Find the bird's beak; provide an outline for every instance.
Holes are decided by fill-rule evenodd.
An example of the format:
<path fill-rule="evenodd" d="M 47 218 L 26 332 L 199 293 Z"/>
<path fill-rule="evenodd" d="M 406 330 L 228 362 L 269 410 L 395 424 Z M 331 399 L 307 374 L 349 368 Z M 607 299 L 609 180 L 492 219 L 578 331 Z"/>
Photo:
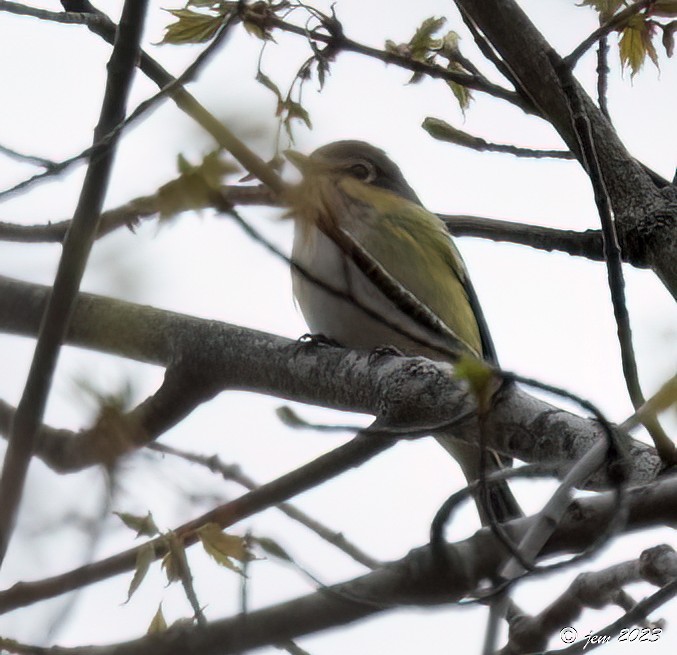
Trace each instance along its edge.
<path fill-rule="evenodd" d="M 317 164 L 308 156 L 302 154 L 297 151 L 291 149 L 286 149 L 284 154 L 289 161 L 303 174 L 311 171 Z"/>

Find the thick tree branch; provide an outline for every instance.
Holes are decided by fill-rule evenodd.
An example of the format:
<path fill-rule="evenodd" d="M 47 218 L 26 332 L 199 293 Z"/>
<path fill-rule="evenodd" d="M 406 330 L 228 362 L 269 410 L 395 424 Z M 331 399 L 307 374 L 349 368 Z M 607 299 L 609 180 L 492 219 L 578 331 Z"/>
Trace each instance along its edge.
<path fill-rule="evenodd" d="M 672 294 L 677 298 L 677 189 L 671 186 L 659 189 L 639 163 L 631 157 L 607 120 L 578 84 L 575 91 L 580 95 L 584 111 L 589 120 L 601 167 L 613 208 L 622 249 L 627 250 L 631 259 L 645 261 L 657 274 Z M 466 14 L 472 19 L 504 60 L 543 117 L 551 123 L 571 150 L 584 162 L 570 114 L 566 95 L 556 70 L 562 61 L 514 0 L 456 0 Z"/>
<path fill-rule="evenodd" d="M 452 376 L 450 365 L 419 358 L 383 357 L 372 363 L 368 353 L 299 343 L 252 330 L 81 293 L 67 339 L 68 343 L 168 367 L 180 365 L 189 385 L 212 393 L 218 389 L 243 389 L 312 404 L 376 415 L 381 424 L 399 433 L 409 431 L 418 434 L 447 423 L 460 416 L 473 416 L 476 410 L 475 399 L 463 383 Z M 514 385 L 508 385 L 496 398 L 485 422 L 492 448 L 525 461 L 557 463 L 562 473 L 604 435 L 597 422 L 577 416 L 536 399 Z M 49 288 L 0 277 L 0 326 L 5 332 L 34 336 Z M 642 443 L 630 441 L 633 484 L 653 479 L 662 466 L 654 451 Z M 474 421 L 468 421 L 458 435 L 477 443 L 478 436 Z M 603 474 L 590 481 L 593 488 L 605 485 Z M 168 425 L 166 420 L 154 419 L 154 426 Z M 65 467 L 74 465 L 68 457 L 60 465 Z M 202 401 L 199 394 L 185 406 Z M 145 435 L 147 441 L 158 434 Z"/>

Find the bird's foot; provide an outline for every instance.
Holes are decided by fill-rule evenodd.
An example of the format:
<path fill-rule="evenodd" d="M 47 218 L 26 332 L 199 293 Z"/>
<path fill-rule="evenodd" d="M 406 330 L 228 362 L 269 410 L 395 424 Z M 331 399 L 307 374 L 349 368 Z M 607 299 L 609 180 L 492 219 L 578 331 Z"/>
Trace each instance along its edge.
<path fill-rule="evenodd" d="M 395 347 L 390 345 L 383 345 L 377 347 L 370 351 L 368 359 L 370 365 L 374 363 L 380 359 L 384 357 L 403 357 L 406 355 L 404 353 Z"/>
<path fill-rule="evenodd" d="M 341 344 L 337 341 L 323 334 L 317 334 L 307 333 L 298 338 L 298 344 L 332 347 L 341 347 Z"/>

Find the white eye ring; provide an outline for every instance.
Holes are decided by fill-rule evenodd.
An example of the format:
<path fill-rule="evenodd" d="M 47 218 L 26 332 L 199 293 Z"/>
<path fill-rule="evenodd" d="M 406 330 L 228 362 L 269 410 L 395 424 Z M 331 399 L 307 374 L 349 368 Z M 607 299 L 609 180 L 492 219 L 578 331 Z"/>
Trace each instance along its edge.
<path fill-rule="evenodd" d="M 371 182 L 375 177 L 373 167 L 365 163 L 360 162 L 349 165 L 345 170 L 348 174 L 363 182 Z"/>

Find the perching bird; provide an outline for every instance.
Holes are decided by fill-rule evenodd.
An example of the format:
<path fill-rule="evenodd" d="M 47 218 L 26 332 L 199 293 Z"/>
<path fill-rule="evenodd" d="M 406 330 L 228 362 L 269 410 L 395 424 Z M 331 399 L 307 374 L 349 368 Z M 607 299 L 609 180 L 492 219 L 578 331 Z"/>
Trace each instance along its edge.
<path fill-rule="evenodd" d="M 448 361 L 463 351 L 495 363 L 496 356 L 487 327 L 461 257 L 441 220 L 425 209 L 399 169 L 383 151 L 364 142 L 350 140 L 335 142 L 319 148 L 309 158 L 290 152 L 290 159 L 305 175 L 292 206 L 295 229 L 292 259 L 303 272 L 292 270 L 293 291 L 310 330 L 350 348 L 365 349 L 393 346 L 404 354 Z M 467 479 L 473 481 L 479 477 L 479 448 L 446 435 L 434 435 L 458 461 Z M 502 521 L 522 514 L 506 483 L 492 485 L 488 498 L 497 520 Z M 417 304 L 397 295 L 403 288 L 429 310 L 423 317 L 416 314 Z M 487 473 L 506 463 L 492 450 L 488 457 Z M 344 295 L 338 296 L 319 285 L 303 271 Z M 370 265 L 374 260 L 386 274 L 379 277 Z M 480 505 L 480 515 L 485 523 L 488 517 Z M 436 318 L 442 325 L 441 329 L 433 324 Z"/>

